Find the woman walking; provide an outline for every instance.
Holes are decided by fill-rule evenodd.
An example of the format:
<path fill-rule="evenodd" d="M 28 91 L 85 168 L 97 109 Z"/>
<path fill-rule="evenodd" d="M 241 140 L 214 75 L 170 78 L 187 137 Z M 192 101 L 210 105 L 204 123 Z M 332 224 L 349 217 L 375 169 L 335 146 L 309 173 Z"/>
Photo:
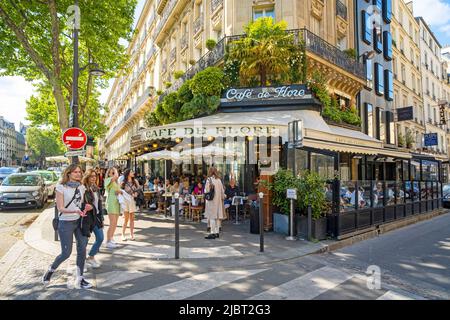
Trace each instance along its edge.
<path fill-rule="evenodd" d="M 86 188 L 85 197 L 86 202 L 93 206 L 93 214 L 94 222 L 93 232 L 95 236 L 95 241 L 88 255 L 86 262 L 89 265 L 93 268 L 99 268 L 101 264 L 96 261 L 95 256 L 98 252 L 104 239 L 103 226 L 102 201 L 102 197 L 101 192 L 96 183 L 97 175 L 95 170 L 89 169 L 85 174 L 83 178 L 83 184 Z"/>
<path fill-rule="evenodd" d="M 107 233 L 107 238 L 106 247 L 110 249 L 117 248 L 117 245 L 113 239 L 117 224 L 120 213 L 120 207 L 119 202 L 117 196 L 122 193 L 119 186 L 117 182 L 119 178 L 119 174 L 116 168 L 112 167 L 108 169 L 106 175 L 105 184 L 105 188 L 107 196 L 106 207 L 109 219 L 109 227 Z"/>
<path fill-rule="evenodd" d="M 44 275 L 42 280 L 45 285 L 49 283 L 52 276 L 56 269 L 65 261 L 69 258 L 72 252 L 73 238 L 75 235 L 77 251 L 77 257 L 76 261 L 77 267 L 77 275 L 75 285 L 76 288 L 82 288 L 87 289 L 93 286 L 83 278 L 83 274 L 86 256 L 86 248 L 88 241 L 88 236 L 83 235 L 81 220 L 83 217 L 87 217 L 87 212 L 92 210 L 92 206 L 83 202 L 86 188 L 81 183 L 82 171 L 80 166 L 73 164 L 67 167 L 63 174 L 61 183 L 57 184 L 56 189 L 56 204 L 59 218 L 58 227 L 58 234 L 60 239 L 61 249 L 61 253 L 54 261 Z"/>
<path fill-rule="evenodd" d="M 209 194 L 214 188 L 214 197 L 210 200 L 206 200 L 205 211 L 205 216 L 209 220 L 210 230 L 210 234 L 204 238 L 207 239 L 212 239 L 219 238 L 220 220 L 224 218 L 224 202 L 225 194 L 223 185 L 216 168 L 215 167 L 211 167 L 208 172 L 208 177 L 206 181 L 205 191 L 205 195 Z"/>
<path fill-rule="evenodd" d="M 131 201 L 125 201 L 126 205 L 124 207 L 124 222 L 122 230 L 122 241 L 127 241 L 126 235 L 126 229 L 129 221 L 130 223 L 130 233 L 131 235 L 130 240 L 135 240 L 134 235 L 134 221 L 136 209 L 136 203 L 135 201 L 138 196 L 139 189 L 140 187 L 138 182 L 135 178 L 135 174 L 133 170 L 127 169 L 124 173 L 124 181 L 122 185 L 122 189 L 132 197 Z"/>

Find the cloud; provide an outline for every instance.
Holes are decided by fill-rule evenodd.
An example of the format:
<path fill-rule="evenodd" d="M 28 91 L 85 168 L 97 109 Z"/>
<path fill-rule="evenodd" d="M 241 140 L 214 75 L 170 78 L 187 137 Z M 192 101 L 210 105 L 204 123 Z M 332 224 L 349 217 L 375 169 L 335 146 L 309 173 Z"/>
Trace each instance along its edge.
<path fill-rule="evenodd" d="M 23 77 L 0 77 L 0 115 L 10 122 L 14 122 L 16 126 L 16 130 L 19 130 L 19 122 L 28 123 L 25 121 L 26 113 L 26 102 L 33 93 L 33 87 L 31 83 L 27 82 Z"/>
<path fill-rule="evenodd" d="M 450 0 L 413 0 L 414 8 L 414 16 L 422 16 L 429 25 L 438 30 L 442 32 L 446 32 L 450 31 Z"/>

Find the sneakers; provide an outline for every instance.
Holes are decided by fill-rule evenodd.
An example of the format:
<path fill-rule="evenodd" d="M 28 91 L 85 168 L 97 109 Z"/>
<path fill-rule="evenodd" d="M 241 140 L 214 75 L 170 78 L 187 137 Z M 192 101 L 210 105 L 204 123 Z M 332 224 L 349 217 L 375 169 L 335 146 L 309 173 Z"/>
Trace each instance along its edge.
<path fill-rule="evenodd" d="M 215 236 L 217 238 L 219 238 L 219 233 L 216 233 Z"/>
<path fill-rule="evenodd" d="M 75 283 L 75 288 L 78 289 L 89 289 L 93 287 L 93 286 L 82 277 L 77 277 L 77 279 Z"/>
<path fill-rule="evenodd" d="M 117 248 L 117 244 L 115 244 L 115 243 L 111 241 L 106 243 L 106 247 L 109 249 L 113 249 Z"/>
<path fill-rule="evenodd" d="M 209 235 L 204 238 L 206 239 L 215 239 L 216 238 L 216 234 L 209 234 Z"/>
<path fill-rule="evenodd" d="M 126 240 L 127 242 L 127 237 L 123 235 L 121 236 L 121 240 L 125 242 Z"/>
<path fill-rule="evenodd" d="M 86 264 L 89 264 L 92 268 L 97 269 L 95 268 L 100 268 L 101 264 L 96 261 L 94 257 L 88 257 L 86 260 Z"/>
<path fill-rule="evenodd" d="M 42 279 L 42 283 L 45 285 L 48 285 L 50 281 L 52 275 L 53 275 L 54 272 L 55 271 L 50 268 L 49 268 L 44 275 Z"/>

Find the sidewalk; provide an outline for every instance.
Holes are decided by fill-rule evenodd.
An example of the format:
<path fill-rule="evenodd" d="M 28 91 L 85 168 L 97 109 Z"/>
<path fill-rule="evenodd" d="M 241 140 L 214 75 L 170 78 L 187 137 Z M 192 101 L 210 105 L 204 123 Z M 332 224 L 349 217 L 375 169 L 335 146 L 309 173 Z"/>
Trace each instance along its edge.
<path fill-rule="evenodd" d="M 257 263 L 272 262 L 276 260 L 292 259 L 306 255 L 325 251 L 328 244 L 335 241 L 327 241 L 319 243 L 314 243 L 300 240 L 296 241 L 287 241 L 284 236 L 270 232 L 264 233 L 264 253 L 259 252 L 259 244 L 260 238 L 258 234 L 249 234 L 250 227 L 248 219 L 241 224 L 236 225 L 231 221 L 224 221 L 220 238 L 212 240 L 203 239 L 206 234 L 206 223 L 197 223 L 186 221 L 180 217 L 180 261 L 196 259 L 217 260 L 224 260 L 221 265 L 231 263 L 234 267 Z M 135 233 L 136 241 L 130 241 L 122 242 L 120 237 L 123 218 L 119 218 L 119 223 L 115 236 L 115 240 L 121 247 L 111 250 L 102 246 L 98 259 L 112 259 L 116 256 L 133 257 L 139 259 L 164 260 L 175 262 L 174 256 L 175 252 L 174 219 L 170 217 L 166 218 L 161 215 L 146 213 L 137 213 L 135 224 Z M 60 251 L 59 242 L 54 241 L 54 233 L 51 222 L 53 218 L 54 208 L 49 208 L 42 213 L 26 232 L 24 240 L 26 244 L 41 252 L 55 257 Z M 108 226 L 108 217 L 105 221 L 105 237 Z M 89 241 L 91 245 L 94 240 L 94 236 Z"/>

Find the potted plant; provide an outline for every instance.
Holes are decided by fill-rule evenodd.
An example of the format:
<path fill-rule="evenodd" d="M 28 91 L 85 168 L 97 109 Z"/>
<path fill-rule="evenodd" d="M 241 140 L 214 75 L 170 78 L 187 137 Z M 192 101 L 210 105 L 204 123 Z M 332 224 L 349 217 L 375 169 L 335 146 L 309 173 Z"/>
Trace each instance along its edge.
<path fill-rule="evenodd" d="M 406 141 L 405 143 L 405 138 L 401 132 L 398 132 L 397 141 L 398 139 L 398 146 L 401 147 L 405 147 Z"/>
<path fill-rule="evenodd" d="M 189 62 L 189 64 L 193 66 L 194 64 L 195 66 L 196 61 L 194 59 L 190 59 Z"/>
<path fill-rule="evenodd" d="M 177 80 L 181 78 L 184 74 L 184 72 L 180 70 L 179 71 L 175 71 L 174 74 L 173 73 L 175 79 Z"/>
<path fill-rule="evenodd" d="M 167 89 L 171 87 L 172 85 L 172 83 L 168 81 L 164 82 L 164 84 Z"/>
<path fill-rule="evenodd" d="M 207 41 L 206 39 L 206 45 L 207 49 L 211 51 L 212 50 L 213 50 L 217 43 L 216 40 L 212 39 L 208 39 Z"/>
<path fill-rule="evenodd" d="M 354 48 L 351 48 L 347 49 L 343 51 L 349 58 L 356 59 L 357 57 L 356 50 Z"/>
<path fill-rule="evenodd" d="M 414 139 L 412 134 L 411 131 L 408 130 L 406 133 L 406 138 L 405 136 L 406 144 L 407 148 L 411 149 L 414 142 Z"/>

